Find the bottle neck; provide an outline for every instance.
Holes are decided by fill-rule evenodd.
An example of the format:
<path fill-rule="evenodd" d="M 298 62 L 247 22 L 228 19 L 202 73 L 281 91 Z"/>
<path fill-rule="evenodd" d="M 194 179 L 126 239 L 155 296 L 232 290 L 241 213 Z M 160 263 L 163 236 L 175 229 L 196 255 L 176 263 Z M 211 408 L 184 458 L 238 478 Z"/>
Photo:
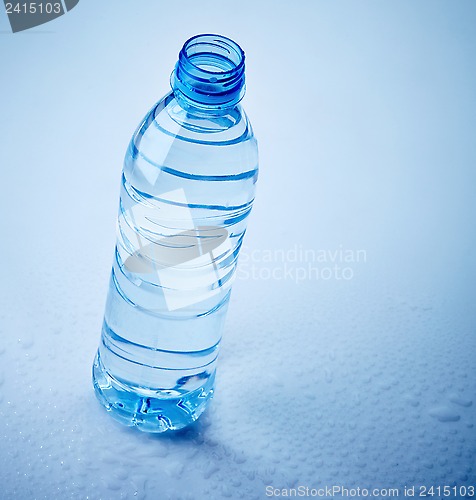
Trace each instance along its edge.
<path fill-rule="evenodd" d="M 234 107 L 242 98 L 245 92 L 244 53 L 236 43 L 225 37 L 218 35 L 198 35 L 188 40 L 180 51 L 179 58 L 171 77 L 171 84 L 174 95 L 178 103 L 185 109 L 195 112 L 217 114 Z"/>

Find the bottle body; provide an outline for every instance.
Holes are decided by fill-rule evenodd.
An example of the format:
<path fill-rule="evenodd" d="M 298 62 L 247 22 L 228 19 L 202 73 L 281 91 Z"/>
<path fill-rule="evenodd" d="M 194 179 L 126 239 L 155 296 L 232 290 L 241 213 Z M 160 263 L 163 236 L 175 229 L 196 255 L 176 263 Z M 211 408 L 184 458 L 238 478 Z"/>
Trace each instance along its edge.
<path fill-rule="evenodd" d="M 192 106 L 172 91 L 151 109 L 135 133 L 126 154 L 122 179 L 116 245 L 100 345 L 93 368 L 94 385 L 98 398 L 117 420 L 149 432 L 161 432 L 184 427 L 198 418 L 213 395 L 217 356 L 239 252 L 246 229 L 246 219 L 251 210 L 258 171 L 257 144 L 247 117 L 239 104 L 211 110 Z"/>

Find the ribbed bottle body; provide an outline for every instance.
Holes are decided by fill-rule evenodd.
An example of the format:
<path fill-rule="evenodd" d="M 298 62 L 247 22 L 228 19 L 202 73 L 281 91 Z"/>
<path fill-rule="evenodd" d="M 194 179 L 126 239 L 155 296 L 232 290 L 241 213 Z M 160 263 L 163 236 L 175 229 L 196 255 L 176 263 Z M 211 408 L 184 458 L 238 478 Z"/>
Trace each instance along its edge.
<path fill-rule="evenodd" d="M 190 108 L 171 92 L 153 107 L 134 134 L 127 152 L 123 169 L 117 229 L 117 241 L 100 345 L 94 367 L 94 380 L 98 397 L 117 419 L 145 430 L 157 432 L 184 427 L 199 417 L 213 393 L 215 370 L 224 321 L 240 249 L 246 229 L 247 217 L 252 208 L 258 171 L 257 144 L 247 117 L 239 104 L 217 112 Z"/>

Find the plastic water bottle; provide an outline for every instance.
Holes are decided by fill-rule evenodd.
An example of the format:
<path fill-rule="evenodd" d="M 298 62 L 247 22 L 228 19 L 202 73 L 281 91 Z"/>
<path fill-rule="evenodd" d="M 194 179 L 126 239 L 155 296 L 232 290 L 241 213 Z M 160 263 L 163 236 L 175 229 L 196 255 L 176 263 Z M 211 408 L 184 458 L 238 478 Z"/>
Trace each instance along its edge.
<path fill-rule="evenodd" d="M 239 103 L 245 91 L 244 52 L 234 41 L 219 35 L 197 35 L 185 43 L 171 77 L 172 91 L 151 108 L 134 134 L 126 154 L 122 178 L 117 230 L 117 240 L 100 344 L 93 367 L 93 382 L 98 399 L 116 420 L 144 431 L 159 432 L 183 428 L 200 417 L 213 395 L 218 351 L 237 261 L 246 228 L 246 220 L 252 207 L 258 171 L 257 143 L 247 116 Z"/>

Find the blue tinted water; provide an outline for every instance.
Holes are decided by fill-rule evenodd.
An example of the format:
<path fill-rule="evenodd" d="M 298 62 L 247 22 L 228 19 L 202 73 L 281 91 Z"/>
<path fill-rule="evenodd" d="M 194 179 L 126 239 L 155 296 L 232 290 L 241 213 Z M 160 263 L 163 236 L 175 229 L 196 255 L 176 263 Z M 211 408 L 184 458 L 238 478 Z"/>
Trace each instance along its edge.
<path fill-rule="evenodd" d="M 117 231 L 117 241 L 100 344 L 93 369 L 94 384 L 98 398 L 117 420 L 145 431 L 160 432 L 184 427 L 198 418 L 213 395 L 215 374 L 220 341 L 238 256 L 246 228 L 246 218 L 251 210 L 257 173 L 257 146 L 248 120 L 241 106 L 235 103 L 224 110 L 192 108 L 180 95 L 170 93 L 149 112 L 134 135 L 126 155 L 122 180 Z"/>

